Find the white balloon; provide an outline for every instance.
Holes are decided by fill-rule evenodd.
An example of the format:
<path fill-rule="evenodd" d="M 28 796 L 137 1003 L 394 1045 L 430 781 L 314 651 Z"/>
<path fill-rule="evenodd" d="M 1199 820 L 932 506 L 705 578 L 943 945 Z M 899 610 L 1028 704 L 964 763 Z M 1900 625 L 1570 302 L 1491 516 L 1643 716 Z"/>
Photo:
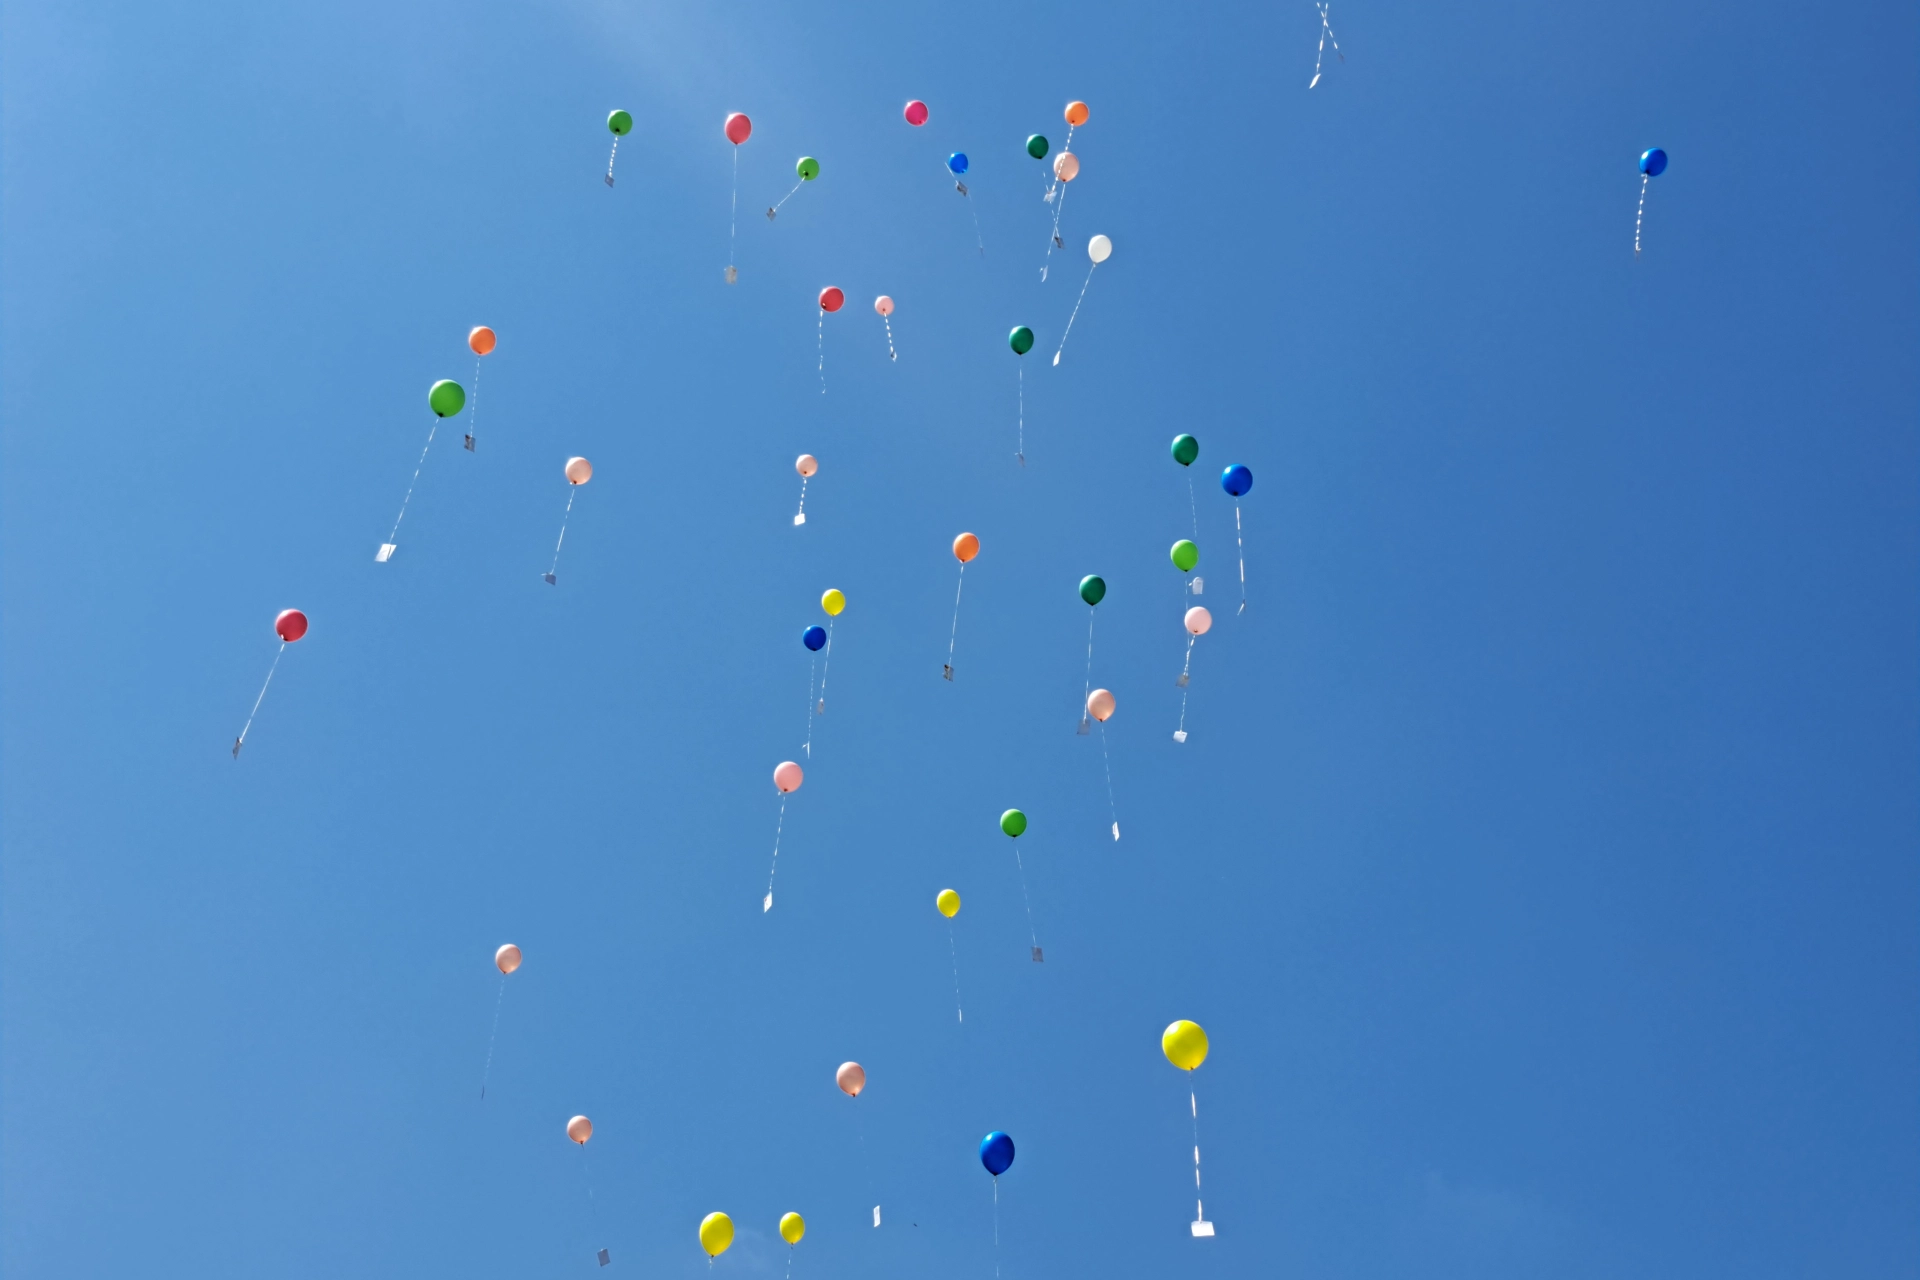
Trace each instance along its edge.
<path fill-rule="evenodd" d="M 1089 256 L 1093 264 L 1097 265 L 1105 261 L 1111 255 L 1113 246 L 1110 238 L 1105 235 L 1095 235 L 1089 242 L 1088 250 Z"/>

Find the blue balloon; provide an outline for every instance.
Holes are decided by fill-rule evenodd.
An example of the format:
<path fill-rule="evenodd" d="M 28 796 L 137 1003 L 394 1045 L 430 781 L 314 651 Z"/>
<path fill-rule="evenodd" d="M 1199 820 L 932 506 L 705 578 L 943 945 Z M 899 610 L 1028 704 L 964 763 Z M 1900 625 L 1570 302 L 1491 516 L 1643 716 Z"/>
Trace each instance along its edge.
<path fill-rule="evenodd" d="M 1015 1152 L 1014 1143 L 1008 1134 L 998 1131 L 987 1134 L 980 1144 L 980 1158 L 983 1165 L 991 1175 L 996 1177 L 1005 1172 L 1013 1163 Z"/>
<path fill-rule="evenodd" d="M 969 161 L 965 153 L 955 152 L 948 157 L 947 165 L 951 172 L 957 175 L 963 175 L 968 171 Z"/>
<path fill-rule="evenodd" d="M 817 652 L 823 648 L 827 641 L 827 634 L 825 629 L 817 625 L 810 625 L 803 633 L 803 643 L 807 649 Z"/>
<path fill-rule="evenodd" d="M 1253 482 L 1252 474 L 1249 468 L 1241 464 L 1234 464 L 1226 467 L 1221 476 L 1221 485 L 1225 492 L 1237 498 L 1249 492 Z"/>
<path fill-rule="evenodd" d="M 1639 159 L 1639 170 L 1647 176 L 1658 176 L 1666 170 L 1668 163 L 1667 154 L 1661 148 L 1650 148 Z"/>

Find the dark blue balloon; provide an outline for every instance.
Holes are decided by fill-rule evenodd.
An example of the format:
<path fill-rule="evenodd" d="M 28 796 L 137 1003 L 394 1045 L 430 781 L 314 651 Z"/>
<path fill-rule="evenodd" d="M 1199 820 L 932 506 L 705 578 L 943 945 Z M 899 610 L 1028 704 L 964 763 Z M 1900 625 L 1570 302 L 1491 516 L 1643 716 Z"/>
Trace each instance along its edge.
<path fill-rule="evenodd" d="M 969 161 L 965 153 L 955 152 L 948 157 L 947 165 L 951 172 L 957 175 L 963 175 L 968 171 Z"/>
<path fill-rule="evenodd" d="M 1237 498 L 1246 494 L 1252 488 L 1253 478 L 1250 469 L 1242 464 L 1234 464 L 1226 467 L 1221 476 L 1221 485 L 1225 492 Z"/>
<path fill-rule="evenodd" d="M 803 634 L 803 643 L 807 649 L 817 652 L 823 648 L 827 641 L 827 634 L 825 629 L 817 625 L 813 625 L 806 628 Z"/>
<path fill-rule="evenodd" d="M 996 1177 L 1005 1172 L 1013 1163 L 1015 1152 L 1013 1140 L 1005 1132 L 995 1131 L 985 1136 L 980 1145 L 980 1160 L 989 1173 Z"/>
<path fill-rule="evenodd" d="M 1650 148 L 1639 159 L 1639 170 L 1647 176 L 1658 176 L 1666 170 L 1668 163 L 1667 154 L 1661 148 Z"/>

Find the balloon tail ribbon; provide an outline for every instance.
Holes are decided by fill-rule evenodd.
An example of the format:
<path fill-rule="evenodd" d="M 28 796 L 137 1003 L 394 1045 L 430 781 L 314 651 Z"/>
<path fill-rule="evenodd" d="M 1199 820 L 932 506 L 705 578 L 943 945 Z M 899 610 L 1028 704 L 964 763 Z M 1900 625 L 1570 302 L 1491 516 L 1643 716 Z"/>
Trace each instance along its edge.
<path fill-rule="evenodd" d="M 1241 521 L 1240 508 L 1236 500 L 1235 508 L 1236 526 L 1236 540 L 1239 556 L 1239 569 L 1242 600 L 1238 612 L 1243 615 L 1247 603 L 1244 558 L 1244 544 Z"/>
<path fill-rule="evenodd" d="M 1053 226 L 1041 274 L 1042 283 L 1048 278 L 1048 266 L 1052 249 L 1062 246 L 1059 229 L 1067 188 L 1066 183 L 1059 183 L 1058 199 L 1054 201 Z"/>
<path fill-rule="evenodd" d="M 496 1006 L 486 1054 L 480 1098 L 483 1102 L 486 1095 L 487 1082 L 490 1076 L 490 1067 L 495 1045 L 506 983 L 506 975 L 502 974 L 496 1002 Z"/>
<path fill-rule="evenodd" d="M 475 451 L 475 431 L 477 420 L 477 408 L 482 362 L 481 357 L 476 356 L 476 365 L 474 377 L 474 392 L 469 404 L 470 412 L 469 427 L 464 440 L 465 449 L 470 452 Z"/>
<path fill-rule="evenodd" d="M 802 486 L 800 494 L 799 507 L 793 522 L 794 526 L 804 525 L 806 521 L 804 510 L 804 502 L 807 477 L 802 477 Z"/>
<path fill-rule="evenodd" d="M 1087 277 L 1063 335 L 1062 339 L 1052 363 L 1055 367 L 1059 365 L 1065 342 L 1070 334 L 1072 325 L 1084 300 L 1093 273 L 1098 264 L 1092 264 Z"/>
<path fill-rule="evenodd" d="M 783 832 L 786 794 L 782 793 L 776 831 L 776 837 L 770 869 L 768 890 L 763 900 L 763 914 L 770 911 L 773 901 L 773 886 L 777 868 L 777 861 L 781 837 Z"/>
<path fill-rule="evenodd" d="M 816 714 L 824 714 L 825 701 L 824 696 L 827 680 L 828 669 L 830 665 L 831 647 L 833 635 L 833 621 L 830 617 L 827 642 L 824 651 L 822 666 L 820 686 L 820 695 L 816 708 Z"/>
<path fill-rule="evenodd" d="M 826 313 L 824 308 L 820 310 L 817 328 L 818 367 L 821 395 L 827 394 L 824 380 L 824 317 Z"/>
<path fill-rule="evenodd" d="M 1030 900 L 1024 875 L 1023 860 L 1017 842 L 1015 844 L 1016 862 L 1026 915 L 1029 921 L 1030 943 L 1034 962 L 1042 962 L 1042 950 L 1037 941 L 1037 935 L 1034 929 Z"/>
<path fill-rule="evenodd" d="M 388 540 L 381 546 L 376 555 L 376 563 L 386 563 L 397 549 L 397 533 L 407 511 L 412 494 L 437 431 L 440 419 L 436 416 L 425 445 L 418 461 L 407 491 Z"/>
<path fill-rule="evenodd" d="M 739 147 L 737 143 L 733 149 L 733 180 L 730 210 L 729 264 L 725 271 L 725 279 L 728 284 L 737 282 L 737 267 L 735 263 L 735 257 L 737 234 L 737 208 L 738 162 Z"/>
<path fill-rule="evenodd" d="M 1087 735 L 1090 730 L 1090 720 L 1086 705 L 1090 695 L 1091 684 L 1090 680 L 1091 660 L 1093 653 L 1094 623 L 1097 613 L 1090 605 L 1089 622 L 1089 631 L 1086 655 L 1086 666 L 1083 687 L 1082 714 L 1077 731 L 1078 735 Z"/>
<path fill-rule="evenodd" d="M 977 246 L 979 254 L 984 258 L 984 242 L 976 208 L 972 205 L 969 192 L 963 183 L 956 182 L 956 186 L 962 195 L 967 198 L 967 204 L 975 225 Z"/>
<path fill-rule="evenodd" d="M 568 501 L 550 569 L 543 577 L 549 585 L 557 585 L 557 565 L 575 496 L 578 491 L 578 485 L 570 485 L 570 489 Z"/>
<path fill-rule="evenodd" d="M 1192 476 L 1190 468 L 1187 477 L 1188 481 L 1190 502 L 1190 515 L 1192 523 L 1194 541 L 1198 542 L 1197 517 L 1197 504 L 1195 500 Z"/>
<path fill-rule="evenodd" d="M 610 154 L 609 165 L 604 180 L 606 185 L 611 188 L 614 184 L 614 166 L 619 138 L 616 134 Z"/>
<path fill-rule="evenodd" d="M 580 1148 L 582 1153 L 581 1162 L 589 1204 L 592 1228 L 596 1236 L 600 1234 L 600 1224 L 598 1219 L 597 1202 L 592 1186 L 590 1167 L 585 1144 L 581 1143 Z M 599 1249 L 598 1254 L 603 1260 L 606 1256 L 606 1249 Z M 607 1265 L 604 1260 L 600 1265 Z"/>
<path fill-rule="evenodd" d="M 804 179 L 799 182 L 774 205 L 767 210 L 767 216 L 770 221 L 775 219 L 778 211 L 800 188 L 804 183 Z"/>
<path fill-rule="evenodd" d="M 1182 674 L 1177 683 L 1183 689 L 1182 704 L 1179 725 L 1174 734 L 1174 740 L 1179 743 L 1184 743 L 1188 737 L 1184 727 L 1184 722 L 1188 704 L 1188 688 L 1190 672 L 1191 656 L 1194 645 L 1194 637 L 1190 636 L 1187 648 L 1186 660 Z"/>
<path fill-rule="evenodd" d="M 1200 1155 L 1197 1134 L 1197 1094 L 1190 1089 L 1190 1109 L 1192 1117 L 1194 1145 L 1193 1144 L 1196 1193 L 1196 1218 L 1192 1226 L 1192 1235 L 1197 1236 L 1213 1236 L 1213 1225 L 1205 1220 L 1201 1190 Z"/>
<path fill-rule="evenodd" d="M 807 719 L 807 732 L 804 750 L 809 761 L 811 754 L 811 740 L 813 735 L 814 705 L 814 679 L 817 667 L 816 662 L 810 658 L 809 689 L 807 704 L 808 708 Z"/>
<path fill-rule="evenodd" d="M 1643 183 L 1636 215 L 1634 243 L 1634 252 L 1637 259 L 1641 253 L 1641 230 L 1644 212 L 1645 199 L 1650 181 L 1650 175 L 1643 173 Z"/>
<path fill-rule="evenodd" d="M 956 998 L 956 1019 L 960 1024 L 964 1021 L 957 967 L 957 943 L 951 918 L 949 918 L 950 948 Z"/>
<path fill-rule="evenodd" d="M 1025 467 L 1024 448 L 1024 364 L 1019 366 L 1018 389 L 1018 407 L 1017 444 L 1016 457 L 1022 466 Z"/>
<path fill-rule="evenodd" d="M 992 1177 L 993 1189 L 993 1225 L 995 1260 L 995 1276 L 997 1280 L 1000 1274 L 998 1215 L 997 1174 Z"/>
<path fill-rule="evenodd" d="M 1317 53 L 1314 73 L 1308 89 L 1315 87 L 1321 77 L 1322 60 L 1327 43 L 1332 43 L 1338 59 L 1344 64 L 1344 60 L 1329 22 L 1329 4 L 1315 3 L 1320 13 L 1323 28 Z"/>
<path fill-rule="evenodd" d="M 288 642 L 283 640 L 278 650 L 265 680 L 240 734 L 236 739 L 232 749 L 232 756 L 237 760 L 243 746 L 245 737 L 259 709 Z"/>
<path fill-rule="evenodd" d="M 890 360 L 897 360 L 897 353 L 895 349 L 890 326 L 890 319 L 883 315 L 883 324 L 885 325 L 889 350 Z"/>
<path fill-rule="evenodd" d="M 1119 825 L 1117 821 L 1117 810 L 1111 777 L 1111 768 L 1104 725 L 1102 721 L 1100 730 L 1102 740 L 1103 762 L 1110 806 L 1111 831 L 1113 840 L 1117 842 L 1120 837 Z"/>
<path fill-rule="evenodd" d="M 943 669 L 943 678 L 950 682 L 953 680 L 953 659 L 957 637 L 957 620 L 961 597 L 964 586 L 964 576 L 965 564 L 961 563 L 952 624 L 950 634 L 950 643 L 948 660 Z"/>

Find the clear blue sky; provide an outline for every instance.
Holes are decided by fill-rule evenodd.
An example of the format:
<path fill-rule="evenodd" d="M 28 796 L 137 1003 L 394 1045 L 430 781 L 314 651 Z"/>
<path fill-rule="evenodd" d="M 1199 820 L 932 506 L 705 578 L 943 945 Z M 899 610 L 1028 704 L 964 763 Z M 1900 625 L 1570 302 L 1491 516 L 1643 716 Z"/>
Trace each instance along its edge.
<path fill-rule="evenodd" d="M 0 1265 L 10 1277 L 703 1276 L 696 1221 L 723 1208 L 742 1233 L 713 1280 L 780 1274 L 779 1213 L 808 1215 L 794 1278 L 992 1275 L 991 1189 L 973 1148 L 994 1127 L 1020 1144 L 1001 1189 L 1001 1276 L 1913 1276 L 1920 1262 L 1916 671 L 1916 18 L 1911 4 L 1333 4 L 1345 61 L 1307 92 L 1319 23 L 1311 4 L 366 5 L 9 4 L 4 17 L 0 528 L 4 535 L 4 1082 Z M 788 807 L 776 909 L 759 912 L 777 808 L 769 772 L 805 734 L 806 626 L 829 585 L 848 593 L 806 786 Z M 374 564 L 428 427 L 427 384 L 473 374 L 464 334 L 493 325 L 474 455 L 439 437 L 391 564 Z M 1188 744 L 1175 745 L 1183 599 L 1166 547 L 1192 530 L 1176 432 L 1199 436 L 1198 536 L 1218 622 L 1196 651 Z M 1077 737 L 1088 572 L 1108 579 L 1094 674 L 1120 697 L 1109 737 L 1123 841 L 1110 842 L 1098 737 Z M 1181 1016 L 1213 1035 L 1198 1085 L 1213 1242 L 1193 1241 L 1186 1086 L 1156 1041 Z M 1049 223 L 1028 133 L 1060 139 L 1066 100 L 1090 102 L 1053 280 L 1037 279 Z M 291 605 L 310 613 L 237 763 L 227 755 Z M 1245 461 L 1249 610 L 1232 616 L 1232 507 L 1212 478 Z M 726 287 L 730 110 L 748 111 L 735 287 Z M 1002 808 L 1032 815 L 1022 848 L 1045 965 L 1032 965 Z M 960 529 L 976 531 L 952 685 L 941 680 Z M 503 941 L 527 954 L 506 995 L 487 1100 L 477 1098 Z M 574 452 L 591 457 L 555 587 L 542 584 Z M 1113 237 L 1059 369 L 1049 366 L 1096 231 Z M 1027 468 L 1013 461 L 1017 323 L 1040 335 L 1026 363 Z M 952 885 L 966 1022 L 956 1025 L 938 888 Z M 1632 259 L 1637 154 L 1668 149 Z M 825 325 L 827 396 L 816 384 L 816 292 L 832 283 L 850 299 Z M 612 191 L 601 184 L 612 107 L 634 112 Z M 587 1112 L 596 1220 L 563 1122 Z M 987 253 L 940 162 L 962 148 Z M 821 457 L 804 530 L 791 527 L 800 451 Z M 824 172 L 768 224 L 801 153 Z M 872 1081 L 856 1105 L 831 1086 L 849 1057 Z M 895 364 L 869 302 L 894 295 Z"/>

